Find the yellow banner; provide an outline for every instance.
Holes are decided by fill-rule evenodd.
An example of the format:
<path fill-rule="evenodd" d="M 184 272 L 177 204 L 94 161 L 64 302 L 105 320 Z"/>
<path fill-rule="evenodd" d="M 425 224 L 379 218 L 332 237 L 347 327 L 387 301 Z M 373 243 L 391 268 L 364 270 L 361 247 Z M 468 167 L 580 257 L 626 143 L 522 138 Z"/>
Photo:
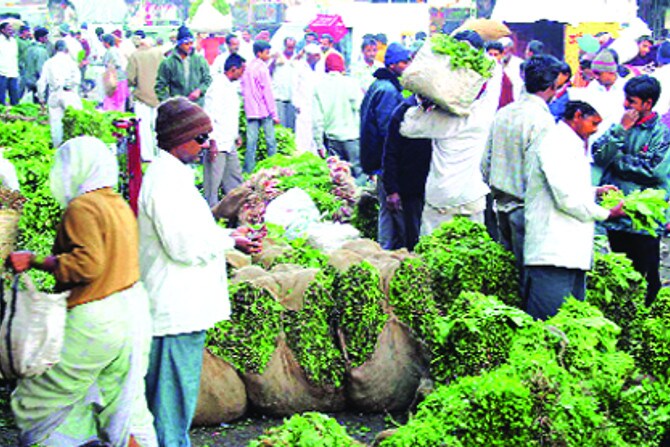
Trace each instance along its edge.
<path fill-rule="evenodd" d="M 621 29 L 621 24 L 615 23 L 587 22 L 575 26 L 571 25 L 566 25 L 564 34 L 565 44 L 565 49 L 564 60 L 571 66 L 573 73 L 577 71 L 579 67 L 579 55 L 580 51 L 577 42 L 578 38 L 589 34 L 594 36 L 600 32 L 607 32 L 611 34 L 613 38 L 617 38 Z"/>

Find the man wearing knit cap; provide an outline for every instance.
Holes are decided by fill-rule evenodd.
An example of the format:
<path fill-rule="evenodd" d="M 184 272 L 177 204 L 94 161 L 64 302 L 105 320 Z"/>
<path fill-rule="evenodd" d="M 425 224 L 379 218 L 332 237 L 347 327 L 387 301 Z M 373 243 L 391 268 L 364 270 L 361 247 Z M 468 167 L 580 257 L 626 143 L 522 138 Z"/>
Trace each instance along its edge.
<path fill-rule="evenodd" d="M 352 167 L 352 175 L 362 184 L 365 180 L 360 167 L 359 153 L 360 149 L 359 145 L 360 107 L 363 95 L 357 81 L 344 74 L 345 70 L 344 61 L 338 53 L 331 53 L 326 59 L 325 65 L 327 74 L 315 88 L 314 99 L 313 130 L 316 146 L 321 154 L 327 149 L 329 155 L 334 155 L 350 163 Z M 324 143 L 324 134 L 327 139 Z"/>
<path fill-rule="evenodd" d="M 253 45 L 255 58 L 247 63 L 247 67 L 241 80 L 241 90 L 244 102 L 244 107 L 247 119 L 247 144 L 243 171 L 250 174 L 255 167 L 258 138 L 260 128 L 263 127 L 267 145 L 267 155 L 272 157 L 277 151 L 274 128 L 274 124 L 280 124 L 272 88 L 272 80 L 267 63 L 270 58 L 270 44 L 265 41 L 256 41 Z"/>
<path fill-rule="evenodd" d="M 241 229 L 231 233 L 217 226 L 208 205 L 195 186 L 193 170 L 187 165 L 197 161 L 212 129 L 211 121 L 202 108 L 183 97 L 166 100 L 158 108 L 156 126 L 158 145 L 162 149 L 146 171 L 140 193 L 138 218 L 140 239 L 140 268 L 143 281 L 150 298 L 153 322 L 153 337 L 146 383 L 147 402 L 153 415 L 160 447 L 191 446 L 188 431 L 195 412 L 199 387 L 206 330 L 218 322 L 229 318 L 230 310 L 227 286 L 225 252 L 236 246 L 247 252 L 257 251 L 258 245 L 247 239 Z"/>
<path fill-rule="evenodd" d="M 178 31 L 177 36 L 176 48 L 160 65 L 155 87 L 156 95 L 160 101 L 177 96 L 184 96 L 201 106 L 204 104 L 204 96 L 212 80 L 209 67 L 204 57 L 193 52 L 193 35 L 186 26 L 181 26 Z"/>
<path fill-rule="evenodd" d="M 379 212 L 378 241 L 384 249 L 394 249 L 402 246 L 402 218 L 400 214 L 392 212 L 394 205 L 387 206 L 387 198 L 382 179 L 382 158 L 384 142 L 388 133 L 388 128 L 393 112 L 403 99 L 399 78 L 410 62 L 410 51 L 398 43 L 393 43 L 388 46 L 385 55 L 385 67 L 378 69 L 374 74 L 375 80 L 365 95 L 361 108 L 360 152 L 362 170 L 365 174 L 377 176 L 377 185 L 380 207 Z M 388 197 L 391 201 L 399 200 L 399 196 Z"/>

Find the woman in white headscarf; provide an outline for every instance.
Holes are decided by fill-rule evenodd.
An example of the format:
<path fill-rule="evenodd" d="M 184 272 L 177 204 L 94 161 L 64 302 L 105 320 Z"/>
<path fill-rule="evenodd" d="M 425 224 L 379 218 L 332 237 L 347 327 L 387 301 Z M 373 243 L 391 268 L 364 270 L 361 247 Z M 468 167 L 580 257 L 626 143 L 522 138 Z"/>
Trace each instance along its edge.
<path fill-rule="evenodd" d="M 106 442 L 115 447 L 125 447 L 129 445 L 153 446 L 157 444 L 151 418 L 144 396 L 144 377 L 147 366 L 150 335 L 144 328 L 151 328 L 148 299 L 140 282 L 137 222 L 129 206 L 113 188 L 118 182 L 118 162 L 101 140 L 90 137 L 79 137 L 66 142 L 58 149 L 50 177 L 51 190 L 57 201 L 65 208 L 51 255 L 42 259 L 31 252 L 14 252 L 9 257 L 10 264 L 18 273 L 33 268 L 52 273 L 56 277 L 57 291 L 70 291 L 63 349 L 60 362 L 41 376 L 21 379 L 12 395 L 11 406 L 21 433 L 20 446 L 78 446 L 95 439 Z"/>

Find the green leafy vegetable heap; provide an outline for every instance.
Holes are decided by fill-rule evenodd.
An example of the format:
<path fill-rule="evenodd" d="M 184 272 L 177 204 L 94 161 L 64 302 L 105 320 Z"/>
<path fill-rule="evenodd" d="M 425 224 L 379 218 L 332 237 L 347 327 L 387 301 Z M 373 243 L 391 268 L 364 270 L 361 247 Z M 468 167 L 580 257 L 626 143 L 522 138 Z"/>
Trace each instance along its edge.
<path fill-rule="evenodd" d="M 223 15 L 227 15 L 231 12 L 229 4 L 224 0 L 213 0 L 212 5 L 215 9 Z M 202 4 L 204 0 L 195 0 L 190 4 L 189 11 L 189 18 L 193 19 L 199 8 Z"/>
<path fill-rule="evenodd" d="M 344 358 L 336 343 L 337 338 L 335 333 L 332 319 L 334 303 L 328 290 L 333 277 L 321 271 L 307 289 L 303 297 L 303 307 L 299 312 L 287 310 L 284 315 L 283 323 L 288 345 L 295 354 L 307 377 L 310 381 L 318 386 L 331 386 L 337 388 L 342 387 L 345 370 Z"/>
<path fill-rule="evenodd" d="M 403 322 L 407 324 L 419 337 L 425 337 L 429 332 L 429 326 L 440 315 L 435 301 L 430 279 L 430 272 L 423 261 L 417 258 L 405 259 L 395 273 L 389 284 L 388 302 L 392 306 L 394 314 Z"/>
<path fill-rule="evenodd" d="M 602 199 L 601 204 L 604 208 L 610 209 L 616 206 L 623 200 L 624 202 L 623 208 L 632 223 L 634 231 L 645 231 L 654 237 L 657 237 L 657 231 L 666 221 L 666 211 L 670 206 L 667 201 L 665 191 L 654 189 L 646 189 L 635 191 L 625 196 L 622 191 L 610 191 L 605 194 Z"/>
<path fill-rule="evenodd" d="M 451 307 L 448 315 L 433 320 L 432 332 L 425 339 L 431 351 L 431 374 L 438 382 L 447 383 L 459 377 L 479 374 L 484 371 L 492 369 L 506 362 L 511 344 L 518 330 L 532 323 L 532 318 L 519 309 L 505 305 L 496 298 L 475 293 L 462 293 Z"/>
<path fill-rule="evenodd" d="M 307 243 L 307 239 L 303 238 L 297 238 L 295 239 L 286 241 L 291 248 L 275 259 L 271 267 L 280 264 L 295 264 L 307 268 L 322 268 L 326 266 L 328 260 L 327 256 L 317 249 L 314 248 Z"/>
<path fill-rule="evenodd" d="M 362 237 L 374 240 L 376 239 L 378 231 L 378 223 L 379 203 L 377 197 L 376 192 L 365 189 L 361 193 L 354 209 L 354 213 L 350 222 L 354 227 L 360 231 Z"/>
<path fill-rule="evenodd" d="M 479 292 L 485 295 L 494 295 L 506 304 L 519 307 L 522 302 L 518 292 L 518 273 L 514 263 L 513 255 L 496 242 L 491 239 L 483 225 L 475 223 L 465 218 L 459 217 L 444 224 L 430 235 L 421 238 L 415 250 L 425 261 L 431 272 L 436 303 L 441 312 L 446 313 L 451 303 L 463 292 Z"/>
<path fill-rule="evenodd" d="M 457 40 L 446 34 L 436 34 L 431 37 L 431 48 L 434 53 L 449 56 L 452 69 L 465 68 L 470 69 L 476 72 L 485 78 L 490 78 L 495 64 L 491 59 L 487 58 L 483 50 L 476 49 L 466 42 Z"/>
<path fill-rule="evenodd" d="M 363 447 L 363 445 L 352 438 L 348 435 L 345 428 L 338 423 L 338 421 L 323 414 L 314 412 L 308 412 L 300 415 L 295 415 L 285 421 L 283 425 L 268 430 L 256 440 L 250 442 L 247 447 Z"/>
<path fill-rule="evenodd" d="M 639 366 L 645 371 L 657 378 L 666 380 L 670 379 L 670 289 L 662 288 L 649 309 L 649 314 L 644 318 L 638 319 L 632 329 L 634 338 L 637 342 L 633 349 L 633 354 Z"/>
<path fill-rule="evenodd" d="M 98 138 L 104 142 L 110 144 L 116 144 L 117 138 L 113 135 L 117 131 L 113 124 L 115 120 L 126 117 L 133 117 L 132 113 L 112 112 L 102 112 L 95 109 L 95 104 L 84 100 L 82 109 L 78 110 L 68 107 L 63 118 L 63 141 L 80 136 L 92 136 Z"/>
<path fill-rule="evenodd" d="M 296 148 L 295 134 L 292 130 L 280 125 L 274 125 L 277 148 L 277 154 L 288 156 L 295 154 Z M 238 154 L 242 163 L 243 163 L 246 152 L 246 138 L 247 120 L 243 104 L 241 104 L 241 110 L 239 122 L 239 133 L 242 139 L 242 144 L 238 149 Z M 261 126 L 259 130 L 256 152 L 256 161 L 259 162 L 268 159 L 267 146 L 264 130 Z"/>
<path fill-rule="evenodd" d="M 372 355 L 376 346 L 377 340 L 388 318 L 382 307 L 384 295 L 380 287 L 379 275 L 376 269 L 365 261 L 359 264 L 351 266 L 344 272 L 336 272 L 331 292 L 336 305 L 336 310 L 338 317 L 338 326 L 343 334 L 349 361 L 352 367 L 356 368 L 366 362 Z"/>
<path fill-rule="evenodd" d="M 619 348 L 625 351 L 630 351 L 632 342 L 630 332 L 632 326 L 640 319 L 646 319 L 647 310 L 645 306 L 646 281 L 633 267 L 632 262 L 624 254 L 616 253 L 595 253 L 593 269 L 587 273 L 587 281 L 586 300 L 603 312 L 604 316 L 616 324 L 621 328 L 621 334 L 619 340 Z"/>
<path fill-rule="evenodd" d="M 231 319 L 217 323 L 215 327 L 207 332 L 207 347 L 216 355 L 227 361 L 242 372 L 262 374 L 276 348 L 276 342 L 281 330 L 281 314 L 283 307 L 264 289 L 257 288 L 248 283 L 230 285 Z"/>

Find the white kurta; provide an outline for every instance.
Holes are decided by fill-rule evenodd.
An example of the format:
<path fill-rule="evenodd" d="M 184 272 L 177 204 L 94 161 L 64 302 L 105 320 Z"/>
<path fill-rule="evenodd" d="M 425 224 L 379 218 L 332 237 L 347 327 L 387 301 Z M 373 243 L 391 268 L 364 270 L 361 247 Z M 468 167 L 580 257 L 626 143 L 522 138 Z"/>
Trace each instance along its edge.
<path fill-rule="evenodd" d="M 205 95 L 204 108 L 212 122 L 213 130 L 209 136 L 217 143 L 218 152 L 231 153 L 235 147 L 236 140 L 239 136 L 239 117 L 241 100 L 238 90 L 233 82 L 230 81 L 225 74 L 217 74 L 213 76 L 213 80 Z"/>
<path fill-rule="evenodd" d="M 313 70 L 305 60 L 296 61 L 294 81 L 292 88 L 293 93 L 292 100 L 292 104 L 298 109 L 296 112 L 296 145 L 298 153 L 309 152 L 316 154 L 317 150 L 313 135 L 313 113 L 314 91 L 316 85 L 323 74 Z"/>
<path fill-rule="evenodd" d="M 605 220 L 610 212 L 595 203 L 595 190 L 591 185 L 591 169 L 585 143 L 565 122 L 560 122 L 557 126 L 549 131 L 541 143 L 533 147 L 527 155 L 525 163 L 525 171 L 528 181 L 525 202 L 525 229 L 524 264 L 532 266 L 551 266 L 587 270 L 591 269 L 594 232 L 594 221 Z"/>
<path fill-rule="evenodd" d="M 193 170 L 165 151 L 161 151 L 148 168 L 144 177 L 139 199 L 140 268 L 142 278 L 150 298 L 154 336 L 174 335 L 206 330 L 218 322 L 229 318 L 230 308 L 227 285 L 225 251 L 233 248 L 234 242 L 226 230 L 217 226 L 207 203 L 195 186 Z"/>

